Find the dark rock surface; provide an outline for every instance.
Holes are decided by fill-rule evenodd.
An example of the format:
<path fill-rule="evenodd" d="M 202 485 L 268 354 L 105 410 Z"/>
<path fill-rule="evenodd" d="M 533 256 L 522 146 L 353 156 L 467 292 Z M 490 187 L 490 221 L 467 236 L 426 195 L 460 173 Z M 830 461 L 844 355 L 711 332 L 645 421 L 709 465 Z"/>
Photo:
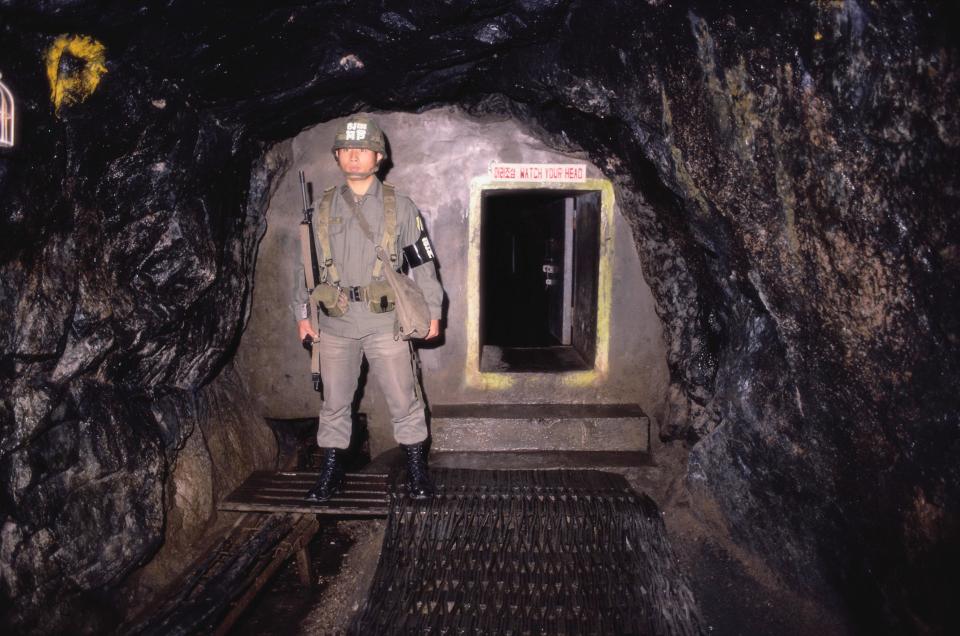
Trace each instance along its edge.
<path fill-rule="evenodd" d="M 511 113 L 558 148 L 584 148 L 617 184 L 620 207 L 627 211 L 668 338 L 672 409 L 661 433 L 693 443 L 688 483 L 704 509 L 716 507 L 741 545 L 765 558 L 786 580 L 847 610 L 864 633 L 939 633 L 948 631 L 960 557 L 960 401 L 958 395 L 959 153 L 957 11 L 947 2 L 857 2 L 777 3 L 555 0 L 316 3 L 255 8 L 215 2 L 116 3 L 76 0 L 0 3 L 3 80 L 18 96 L 19 146 L 1 154 L 0 469 L 3 474 L 2 586 L 10 619 L 27 626 L 63 624 L 67 614 L 49 611 L 54 601 L 84 592 L 102 598 L 157 549 L 162 534 L 164 473 L 188 434 L 181 420 L 157 415 L 157 401 L 175 391 L 196 392 L 227 363 L 241 334 L 264 205 L 275 170 L 264 149 L 310 124 L 362 108 L 412 110 L 457 102 L 476 113 Z M 104 43 L 106 71 L 96 88 L 54 108 L 43 59 L 59 34 L 84 34 Z M 84 60 L 67 54 L 58 71 L 66 78 L 84 69 Z"/>

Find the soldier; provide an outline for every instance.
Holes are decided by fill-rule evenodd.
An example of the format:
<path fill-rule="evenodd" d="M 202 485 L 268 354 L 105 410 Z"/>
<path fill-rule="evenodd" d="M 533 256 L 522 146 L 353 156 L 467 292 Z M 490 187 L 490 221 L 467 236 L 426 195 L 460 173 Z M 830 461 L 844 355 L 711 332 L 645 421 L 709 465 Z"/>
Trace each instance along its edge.
<path fill-rule="evenodd" d="M 431 320 L 426 340 L 439 336 L 443 292 L 433 260 L 433 251 L 416 205 L 407 197 L 395 193 L 393 187 L 380 181 L 376 174 L 386 154 L 383 132 L 371 117 L 361 114 L 348 118 L 337 130 L 332 151 L 346 182 L 325 191 L 313 220 L 320 280 L 314 290 L 306 290 L 303 258 L 298 261 L 294 307 L 301 341 L 310 338 L 318 349 L 324 398 L 320 412 L 317 439 L 323 458 L 320 476 L 306 499 L 325 502 L 343 486 L 343 451 L 349 446 L 351 431 L 351 407 L 358 382 L 362 355 L 366 356 L 372 373 L 386 398 L 396 439 L 406 456 L 409 492 L 414 499 L 429 498 L 434 493 L 427 466 L 425 442 L 428 434 L 411 344 L 395 336 L 395 318 L 390 289 L 381 276 L 383 266 L 399 270 L 405 258 L 429 306 Z M 382 263 L 376 255 L 377 244 L 385 247 L 391 263 Z"/>

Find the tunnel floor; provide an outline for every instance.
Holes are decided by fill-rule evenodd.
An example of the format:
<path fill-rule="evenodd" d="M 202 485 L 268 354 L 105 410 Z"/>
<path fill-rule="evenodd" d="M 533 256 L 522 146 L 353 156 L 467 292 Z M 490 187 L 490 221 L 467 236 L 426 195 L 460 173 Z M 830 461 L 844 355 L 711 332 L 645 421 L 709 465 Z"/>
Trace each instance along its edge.
<path fill-rule="evenodd" d="M 682 447 L 673 445 L 657 447 L 656 462 L 618 453 L 542 453 L 519 457 L 514 453 L 436 453 L 431 460 L 440 473 L 445 466 L 477 468 L 599 468 L 622 475 L 635 491 L 649 493 L 660 505 L 660 511 L 679 571 L 687 579 L 700 610 L 705 633 L 737 635 L 778 633 L 788 636 L 815 633 L 827 636 L 851 633 L 842 617 L 825 611 L 823 605 L 787 588 L 752 557 L 741 552 L 713 526 L 710 520 L 694 513 L 680 482 L 686 453 Z M 316 575 L 313 588 L 306 591 L 299 583 L 296 564 L 291 559 L 276 575 L 239 620 L 231 634 L 318 634 L 345 633 L 371 594 L 387 525 L 383 519 L 367 520 L 324 521 L 309 548 Z M 374 459 L 364 470 L 387 470 L 400 464 L 400 455 L 392 450 Z"/>

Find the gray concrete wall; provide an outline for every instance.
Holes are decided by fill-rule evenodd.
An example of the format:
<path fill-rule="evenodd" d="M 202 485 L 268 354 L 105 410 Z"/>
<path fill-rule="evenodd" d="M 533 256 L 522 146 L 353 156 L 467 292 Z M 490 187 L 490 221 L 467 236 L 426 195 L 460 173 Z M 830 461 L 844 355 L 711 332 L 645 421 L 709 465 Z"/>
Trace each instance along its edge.
<path fill-rule="evenodd" d="M 422 212 L 437 252 L 440 274 L 449 300 L 443 342 L 438 346 L 425 345 L 421 350 L 425 389 L 429 403 L 635 402 L 654 417 L 658 417 L 665 401 L 668 378 L 665 347 L 651 292 L 645 281 L 629 227 L 615 207 L 611 246 L 612 287 L 609 306 L 610 336 L 608 368 L 603 375 L 584 382 L 559 374 L 511 373 L 508 382 L 476 382 L 477 374 L 467 372 L 469 333 L 478 327 L 467 320 L 470 189 L 471 178 L 486 175 L 489 162 L 587 163 L 589 178 L 603 178 L 598 169 L 581 157 L 571 157 L 551 151 L 511 120 L 477 120 L 452 107 L 416 114 L 390 113 L 377 116 L 390 141 L 393 165 L 386 179 L 413 198 Z M 326 186 L 342 182 L 329 148 L 339 119 L 312 127 L 277 149 L 290 154 L 292 168 L 283 176 L 268 209 L 268 228 L 259 248 L 251 316 L 238 353 L 238 365 L 263 416 L 273 418 L 314 417 L 319 407 L 319 396 L 311 389 L 308 354 L 301 348 L 288 305 L 295 257 L 299 252 L 297 226 L 302 216 L 297 170 L 303 168 L 318 195 Z M 373 380 L 367 386 L 361 409 L 370 415 L 371 450 L 376 453 L 394 445 L 385 405 Z"/>

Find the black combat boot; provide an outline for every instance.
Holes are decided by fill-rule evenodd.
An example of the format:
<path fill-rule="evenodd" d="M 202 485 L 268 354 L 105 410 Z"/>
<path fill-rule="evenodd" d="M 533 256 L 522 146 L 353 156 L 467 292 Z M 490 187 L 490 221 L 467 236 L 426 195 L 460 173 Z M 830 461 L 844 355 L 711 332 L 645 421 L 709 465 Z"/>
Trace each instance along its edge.
<path fill-rule="evenodd" d="M 323 458 L 319 478 L 306 496 L 306 501 L 323 502 L 328 500 L 342 488 L 344 477 L 344 470 L 342 465 L 344 449 L 327 448 L 323 450 Z"/>
<path fill-rule="evenodd" d="M 434 495 L 435 489 L 430 477 L 427 461 L 427 450 L 425 442 L 401 446 L 406 455 L 407 465 L 407 483 L 411 498 L 417 500 L 429 499 Z"/>

